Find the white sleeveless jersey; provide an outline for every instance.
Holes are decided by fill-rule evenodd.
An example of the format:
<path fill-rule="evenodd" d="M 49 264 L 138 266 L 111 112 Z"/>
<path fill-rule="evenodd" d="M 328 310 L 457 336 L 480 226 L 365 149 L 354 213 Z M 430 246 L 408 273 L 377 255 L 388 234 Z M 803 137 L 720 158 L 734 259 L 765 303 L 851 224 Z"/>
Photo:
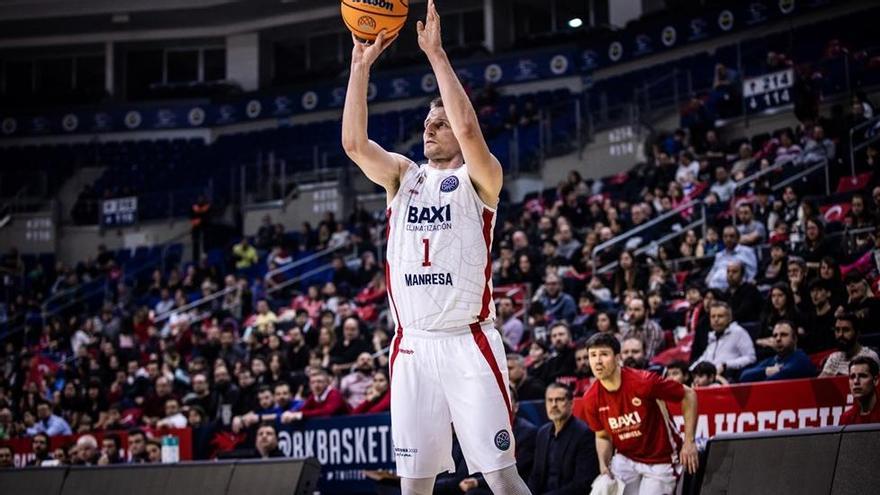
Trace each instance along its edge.
<path fill-rule="evenodd" d="M 491 268 L 491 244 L 496 212 L 483 203 L 470 180 L 466 164 L 456 169 L 442 170 L 426 165 L 421 166 L 411 163 L 387 211 L 388 224 L 387 241 L 386 276 L 390 304 L 398 329 L 412 328 L 427 331 L 451 330 L 495 318 L 495 307 L 492 295 Z"/>

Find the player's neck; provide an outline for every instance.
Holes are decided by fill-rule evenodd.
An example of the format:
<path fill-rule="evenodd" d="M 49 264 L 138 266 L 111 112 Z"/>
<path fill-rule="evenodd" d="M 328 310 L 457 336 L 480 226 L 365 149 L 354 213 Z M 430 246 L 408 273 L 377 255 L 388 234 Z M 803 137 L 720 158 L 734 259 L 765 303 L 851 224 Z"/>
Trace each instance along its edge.
<path fill-rule="evenodd" d="M 873 410 L 876 405 L 877 399 L 876 392 L 867 397 L 865 397 L 859 400 L 860 414 L 869 414 Z"/>
<path fill-rule="evenodd" d="M 618 366 L 612 374 L 606 379 L 601 379 L 600 381 L 603 387 L 608 391 L 612 392 L 616 391 L 620 388 L 621 384 L 621 368 Z"/>
<path fill-rule="evenodd" d="M 440 170 L 449 170 L 456 169 L 460 167 L 464 164 L 463 157 L 459 154 L 447 159 L 429 159 L 428 166 Z"/>

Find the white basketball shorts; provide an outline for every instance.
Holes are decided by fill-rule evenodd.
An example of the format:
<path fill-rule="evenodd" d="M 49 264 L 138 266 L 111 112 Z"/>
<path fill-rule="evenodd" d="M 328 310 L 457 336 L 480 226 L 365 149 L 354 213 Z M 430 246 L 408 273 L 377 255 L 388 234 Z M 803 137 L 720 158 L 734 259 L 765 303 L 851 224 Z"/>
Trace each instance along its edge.
<path fill-rule="evenodd" d="M 673 464 L 648 464 L 637 462 L 618 453 L 613 456 L 610 467 L 612 474 L 618 479 L 625 483 L 624 495 L 674 495 L 678 479 L 678 474 Z"/>
<path fill-rule="evenodd" d="M 486 473 L 516 465 L 505 351 L 500 334 L 491 324 L 484 322 L 482 326 L 474 324 L 456 331 L 431 332 L 411 329 L 398 330 L 392 343 L 390 364 L 391 384 L 391 428 L 398 475 L 407 478 L 432 478 L 442 472 L 456 470 L 451 455 L 453 425 L 470 473 L 481 472 Z"/>

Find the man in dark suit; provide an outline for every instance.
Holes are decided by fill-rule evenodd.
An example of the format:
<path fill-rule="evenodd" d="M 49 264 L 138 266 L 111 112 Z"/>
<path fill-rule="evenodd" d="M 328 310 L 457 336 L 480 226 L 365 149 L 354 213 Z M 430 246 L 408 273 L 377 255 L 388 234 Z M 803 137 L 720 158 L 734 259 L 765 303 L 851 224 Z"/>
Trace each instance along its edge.
<path fill-rule="evenodd" d="M 534 495 L 545 494 L 561 495 L 568 494 L 582 495 L 588 493 L 591 483 L 598 475 L 598 460 L 595 448 L 595 436 L 583 421 L 572 416 L 573 400 L 571 390 L 561 385 L 554 383 L 548 386 L 545 392 L 545 403 L 547 414 L 551 421 L 540 428 L 537 433 L 534 465 L 529 481 L 529 487 Z"/>

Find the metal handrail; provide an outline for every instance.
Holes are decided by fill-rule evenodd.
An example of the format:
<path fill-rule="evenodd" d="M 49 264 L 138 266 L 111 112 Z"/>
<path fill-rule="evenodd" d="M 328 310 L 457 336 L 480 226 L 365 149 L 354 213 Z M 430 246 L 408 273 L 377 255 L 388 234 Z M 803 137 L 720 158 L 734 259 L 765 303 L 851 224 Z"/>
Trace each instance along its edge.
<path fill-rule="evenodd" d="M 856 150 L 853 144 L 854 136 L 856 131 L 880 124 L 880 116 L 873 117 L 874 118 L 855 126 L 849 130 L 849 143 L 850 155 L 851 175 L 855 177 L 855 166 L 854 157 Z M 870 139 L 858 145 L 859 150 L 868 144 L 878 139 L 878 136 L 875 136 Z"/>
<path fill-rule="evenodd" d="M 818 162 L 806 169 L 773 185 L 771 188 L 773 191 L 777 191 L 811 174 L 820 168 L 824 168 L 825 172 L 826 195 L 830 195 L 829 163 L 827 159 L 824 159 L 820 162 Z"/>
<path fill-rule="evenodd" d="M 165 312 L 160 315 L 158 315 L 154 318 L 154 322 L 158 323 L 170 318 L 175 315 L 182 313 L 224 296 L 233 291 L 238 289 L 234 287 L 227 287 L 222 289 L 175 309 Z"/>
<path fill-rule="evenodd" d="M 323 256 L 334 252 L 344 247 L 345 246 L 336 246 L 338 247 L 329 248 L 313 253 L 303 258 L 284 265 L 269 271 L 262 277 L 266 280 L 278 274 L 284 273 Z"/>
<path fill-rule="evenodd" d="M 312 276 L 318 273 L 331 269 L 332 265 L 330 264 L 325 264 L 285 281 L 284 282 L 266 290 L 266 294 L 270 294 L 295 284 Z"/>
<path fill-rule="evenodd" d="M 702 200 L 696 199 L 683 204 L 669 211 L 662 214 L 635 228 L 621 234 L 600 244 L 594 248 L 591 254 L 592 260 L 594 267 L 599 253 L 604 251 L 611 247 L 627 240 L 647 229 L 653 227 L 661 222 L 678 214 L 688 209 L 693 208 L 701 204 Z"/>
<path fill-rule="evenodd" d="M 634 255 L 638 256 L 653 248 L 657 247 L 664 244 L 670 240 L 681 236 L 690 230 L 703 225 L 706 223 L 706 219 L 704 215 L 701 219 L 694 221 L 683 227 L 680 230 L 672 232 L 639 248 L 634 251 Z M 607 264 L 596 270 L 596 274 L 601 275 L 617 268 L 620 262 L 616 260 Z"/>

